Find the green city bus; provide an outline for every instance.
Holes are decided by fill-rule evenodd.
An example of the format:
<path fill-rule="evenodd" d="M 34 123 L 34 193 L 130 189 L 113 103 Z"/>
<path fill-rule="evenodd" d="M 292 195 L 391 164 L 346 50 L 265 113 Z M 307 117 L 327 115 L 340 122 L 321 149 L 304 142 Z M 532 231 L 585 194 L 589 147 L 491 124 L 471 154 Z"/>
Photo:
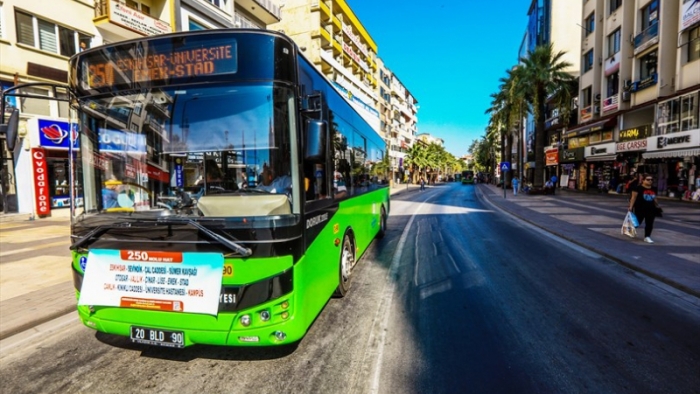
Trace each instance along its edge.
<path fill-rule="evenodd" d="M 462 184 L 474 184 L 475 182 L 474 171 L 468 170 L 464 170 L 466 171 L 462 171 L 462 181 L 461 179 Z"/>
<path fill-rule="evenodd" d="M 297 48 L 291 39 L 280 33 L 261 30 L 225 29 L 213 31 L 185 32 L 121 42 L 87 50 L 70 59 L 68 91 L 78 119 L 75 146 L 69 152 L 71 164 L 72 212 L 72 270 L 82 324 L 101 332 L 129 337 L 133 342 L 159 346 L 180 347 L 201 344 L 241 346 L 283 345 L 299 341 L 332 296 L 342 297 L 349 291 L 354 267 L 375 237 L 384 236 L 390 205 L 387 179 L 373 170 L 373 164 L 381 162 L 387 150 L 383 139 Z"/>

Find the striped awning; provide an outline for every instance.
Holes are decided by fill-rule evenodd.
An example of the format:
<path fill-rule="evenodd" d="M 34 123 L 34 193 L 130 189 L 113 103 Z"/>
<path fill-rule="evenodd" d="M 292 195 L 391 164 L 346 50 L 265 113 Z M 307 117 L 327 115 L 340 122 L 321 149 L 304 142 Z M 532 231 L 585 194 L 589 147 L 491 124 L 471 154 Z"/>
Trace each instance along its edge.
<path fill-rule="evenodd" d="M 658 158 L 681 157 L 687 157 L 700 156 L 700 148 L 687 148 L 685 149 L 668 150 L 647 152 L 643 153 L 643 158 L 648 159 Z"/>
<path fill-rule="evenodd" d="M 585 157 L 586 162 L 603 161 L 614 161 L 616 158 L 616 154 L 611 154 L 613 155 L 605 155 L 593 156 Z"/>

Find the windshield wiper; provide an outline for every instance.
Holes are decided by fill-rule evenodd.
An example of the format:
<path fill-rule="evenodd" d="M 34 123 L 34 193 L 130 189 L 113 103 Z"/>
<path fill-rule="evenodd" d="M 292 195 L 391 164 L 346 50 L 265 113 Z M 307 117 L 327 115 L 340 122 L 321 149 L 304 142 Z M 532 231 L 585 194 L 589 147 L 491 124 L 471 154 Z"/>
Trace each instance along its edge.
<path fill-rule="evenodd" d="M 188 223 L 216 241 L 228 247 L 232 250 L 245 257 L 252 255 L 252 251 L 248 248 L 246 248 L 228 239 L 221 236 L 210 229 L 191 219 Z"/>
<path fill-rule="evenodd" d="M 90 243 L 93 238 L 97 238 L 112 229 L 119 228 L 130 227 L 133 222 L 121 222 L 113 224 L 98 226 L 93 229 L 85 235 L 72 244 L 69 248 L 71 250 L 75 250 L 82 247 L 86 246 Z"/>

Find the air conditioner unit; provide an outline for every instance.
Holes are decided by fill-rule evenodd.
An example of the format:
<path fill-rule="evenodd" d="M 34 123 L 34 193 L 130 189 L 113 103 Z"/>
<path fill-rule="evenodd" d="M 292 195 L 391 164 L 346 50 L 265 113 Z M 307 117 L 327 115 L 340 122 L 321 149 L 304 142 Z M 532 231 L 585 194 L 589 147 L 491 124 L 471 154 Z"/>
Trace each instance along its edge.
<path fill-rule="evenodd" d="M 632 81 L 630 80 L 624 80 L 623 85 L 625 89 L 629 89 L 631 87 L 632 83 Z"/>
<path fill-rule="evenodd" d="M 599 106 L 595 106 L 594 109 L 594 113 L 599 114 L 601 113 L 601 107 Z"/>
<path fill-rule="evenodd" d="M 599 93 L 594 96 L 594 101 L 596 102 L 600 102 L 601 98 L 601 94 Z"/>
<path fill-rule="evenodd" d="M 627 91 L 623 91 L 622 94 L 622 100 L 623 102 L 630 101 L 631 96 L 631 92 Z"/>

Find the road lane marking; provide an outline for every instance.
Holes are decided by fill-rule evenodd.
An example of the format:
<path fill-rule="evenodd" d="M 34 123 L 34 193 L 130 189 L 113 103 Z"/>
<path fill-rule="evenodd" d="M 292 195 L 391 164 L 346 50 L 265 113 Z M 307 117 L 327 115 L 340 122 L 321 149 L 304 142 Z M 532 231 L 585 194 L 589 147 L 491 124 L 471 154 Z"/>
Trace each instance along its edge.
<path fill-rule="evenodd" d="M 386 310 L 391 306 L 396 288 L 395 282 L 391 280 L 396 274 L 402 257 L 404 246 L 408 237 L 408 234 L 412 226 L 414 219 L 426 203 L 430 196 L 420 204 L 411 216 L 403 231 L 396 248 L 397 252 L 394 254 L 388 274 L 380 304 L 375 314 L 373 322 L 377 323 L 381 312 Z M 383 313 L 383 318 L 380 325 L 380 335 L 377 347 L 377 353 L 376 362 L 371 382 L 370 393 L 379 393 L 380 377 L 384 348 L 385 348 L 387 327 L 388 325 L 389 313 Z M 367 348 L 369 347 L 374 335 L 369 336 Z M 375 332 L 374 323 L 371 332 Z"/>

